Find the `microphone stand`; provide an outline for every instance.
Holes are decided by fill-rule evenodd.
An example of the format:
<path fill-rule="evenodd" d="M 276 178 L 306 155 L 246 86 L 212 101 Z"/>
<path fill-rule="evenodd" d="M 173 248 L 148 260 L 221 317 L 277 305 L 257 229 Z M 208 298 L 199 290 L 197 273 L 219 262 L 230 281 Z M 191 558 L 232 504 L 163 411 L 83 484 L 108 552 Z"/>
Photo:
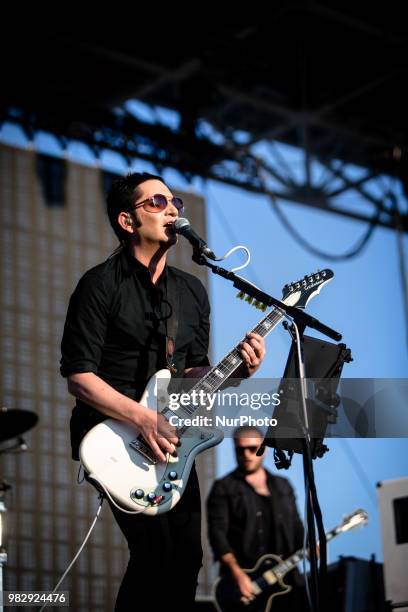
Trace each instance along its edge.
<path fill-rule="evenodd" d="M 305 328 L 309 327 L 314 329 L 336 341 L 342 340 L 342 335 L 338 332 L 322 323 L 315 318 L 303 311 L 295 307 L 287 305 L 274 297 L 258 289 L 248 282 L 236 275 L 232 272 L 209 262 L 199 249 L 194 249 L 192 258 L 194 262 L 200 265 L 204 265 L 211 269 L 213 273 L 218 275 L 232 282 L 234 287 L 248 295 L 270 307 L 275 306 L 281 310 L 283 315 L 288 315 L 298 326 L 302 331 L 302 335 Z"/>
<path fill-rule="evenodd" d="M 303 311 L 293 306 L 289 306 L 270 295 L 256 288 L 250 283 L 239 277 L 232 272 L 209 262 L 200 248 L 193 248 L 192 260 L 199 265 L 205 265 L 214 273 L 232 282 L 234 287 L 269 307 L 273 306 L 281 310 L 283 316 L 288 317 L 292 320 L 296 340 L 295 345 L 300 383 L 300 393 L 304 419 L 303 465 L 307 514 L 307 530 L 309 549 L 310 572 L 312 585 L 311 594 L 311 600 L 312 612 L 320 612 L 325 610 L 325 593 L 327 570 L 326 540 L 320 508 L 315 487 L 311 446 L 311 440 L 307 415 L 308 389 L 306 382 L 306 377 L 303 346 L 305 328 L 310 327 L 336 341 L 340 341 L 343 337 L 339 332 L 327 326 Z M 317 562 L 316 537 L 314 519 L 316 519 L 320 542 L 320 576 L 318 571 Z"/>

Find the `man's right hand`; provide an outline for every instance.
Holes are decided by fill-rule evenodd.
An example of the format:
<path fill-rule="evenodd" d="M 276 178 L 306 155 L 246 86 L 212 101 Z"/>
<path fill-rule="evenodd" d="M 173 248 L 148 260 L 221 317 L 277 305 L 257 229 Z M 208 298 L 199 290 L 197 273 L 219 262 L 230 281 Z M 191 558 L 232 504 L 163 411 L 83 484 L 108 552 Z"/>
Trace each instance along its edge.
<path fill-rule="evenodd" d="M 71 374 L 68 378 L 68 389 L 70 393 L 85 403 L 90 405 L 107 416 L 133 424 L 140 432 L 153 451 L 159 461 L 166 461 L 165 453 L 175 453 L 175 447 L 179 442 L 175 428 L 161 415 L 117 391 L 98 376 L 91 372 Z"/>
<path fill-rule="evenodd" d="M 134 422 L 140 433 L 151 448 L 159 461 L 166 461 L 165 453 L 175 454 L 179 439 L 176 433 L 176 428 L 170 424 L 164 416 L 140 404 L 138 404 L 134 417 Z"/>
<path fill-rule="evenodd" d="M 248 574 L 246 574 L 240 567 L 235 567 L 232 571 L 232 575 L 238 587 L 243 598 L 247 600 L 253 599 L 254 595 L 253 587 L 252 586 L 252 582 Z"/>

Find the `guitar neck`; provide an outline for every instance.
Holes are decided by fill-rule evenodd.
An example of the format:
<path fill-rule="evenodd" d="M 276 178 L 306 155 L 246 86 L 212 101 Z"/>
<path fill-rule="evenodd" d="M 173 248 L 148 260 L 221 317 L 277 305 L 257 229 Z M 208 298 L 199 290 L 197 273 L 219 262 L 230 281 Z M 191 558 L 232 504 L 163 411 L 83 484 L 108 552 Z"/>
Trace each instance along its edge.
<path fill-rule="evenodd" d="M 291 571 L 304 559 L 305 555 L 303 549 L 299 549 L 289 557 L 276 565 L 273 569 L 269 570 L 264 574 L 265 579 L 269 582 L 268 578 L 273 578 L 275 577 L 280 579 L 284 577 L 285 575 Z M 335 538 L 343 532 L 340 527 L 337 527 L 326 533 L 326 541 L 328 542 Z M 306 555 L 310 552 L 308 548 Z M 267 573 L 270 576 L 266 576 Z"/>
<path fill-rule="evenodd" d="M 206 394 L 211 394 L 216 392 L 223 384 L 238 368 L 242 364 L 243 360 L 240 353 L 239 346 L 240 342 L 226 355 L 201 379 L 197 382 L 192 391 L 198 392 L 202 391 Z M 251 331 L 258 334 L 264 338 L 274 329 L 284 316 L 284 312 L 280 308 L 275 308 L 258 323 Z M 190 405 L 187 410 L 191 415 L 198 407 Z"/>
<path fill-rule="evenodd" d="M 203 378 L 198 381 L 190 391 L 190 393 L 196 395 L 198 393 L 200 397 L 209 397 L 217 391 L 225 382 L 239 367 L 243 363 L 238 344 L 214 366 L 210 370 Z M 284 286 L 282 303 L 300 308 L 305 308 L 310 299 L 321 291 L 322 287 L 333 278 L 333 272 L 328 269 L 306 276 L 300 280 Z M 280 307 L 275 307 L 272 311 L 263 318 L 250 332 L 256 333 L 263 337 L 267 336 L 285 316 L 285 312 Z M 193 399 L 188 406 L 183 406 L 183 411 L 191 415 L 198 409 L 203 407 L 202 402 L 197 406 Z"/>

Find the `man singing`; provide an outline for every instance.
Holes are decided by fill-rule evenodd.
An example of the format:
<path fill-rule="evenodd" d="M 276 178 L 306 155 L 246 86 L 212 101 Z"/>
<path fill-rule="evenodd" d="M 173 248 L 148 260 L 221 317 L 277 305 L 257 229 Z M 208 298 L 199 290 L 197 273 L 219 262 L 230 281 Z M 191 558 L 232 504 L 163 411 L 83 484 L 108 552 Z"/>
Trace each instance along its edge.
<path fill-rule="evenodd" d="M 62 342 L 61 375 L 67 378 L 69 392 L 77 398 L 71 421 L 71 438 L 73 458 L 78 460 L 79 445 L 84 435 L 96 424 L 109 417 L 134 425 L 146 440 L 159 461 L 166 461 L 166 453 L 175 453 L 179 442 L 175 429 L 160 415 L 138 403 L 149 378 L 160 368 L 171 366 L 176 376 L 202 376 L 208 366 L 209 318 L 210 307 L 205 289 L 196 277 L 166 264 L 168 249 L 178 241 L 173 225 L 178 215 L 183 214 L 183 204 L 180 198 L 175 197 L 161 178 L 145 173 L 133 173 L 114 182 L 107 198 L 109 220 L 121 246 L 104 262 L 86 272 L 80 280 L 70 300 Z M 113 513 L 127 540 L 130 552 L 130 560 L 118 594 L 115 611 L 144 610 L 157 603 L 158 592 L 163 597 L 162 604 L 166 609 L 190 609 L 194 601 L 198 573 L 202 562 L 200 498 L 197 476 L 194 467 L 181 500 L 171 511 L 154 517 L 143 515 L 127 515 L 111 505 Z M 257 370 L 265 354 L 264 340 L 256 334 L 250 334 L 241 345 L 242 365 L 233 377 L 248 377 Z M 176 291 L 178 296 L 177 335 L 173 353 L 167 329 L 169 314 L 174 306 L 169 298 Z"/>

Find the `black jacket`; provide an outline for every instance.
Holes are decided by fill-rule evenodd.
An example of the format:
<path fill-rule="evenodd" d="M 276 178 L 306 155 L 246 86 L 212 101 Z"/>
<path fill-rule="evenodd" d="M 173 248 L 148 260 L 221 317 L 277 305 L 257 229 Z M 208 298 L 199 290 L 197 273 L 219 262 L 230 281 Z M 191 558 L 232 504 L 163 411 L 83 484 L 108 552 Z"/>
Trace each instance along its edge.
<path fill-rule="evenodd" d="M 208 522 L 210 543 L 214 552 L 215 560 L 219 560 L 222 555 L 229 552 L 233 552 L 242 568 L 252 568 L 260 555 L 257 549 L 257 526 L 254 515 L 253 498 L 253 490 L 238 469 L 214 483 L 207 501 Z M 273 475 L 266 470 L 268 487 L 270 491 L 273 510 L 273 539 L 275 543 L 275 550 L 267 551 L 285 557 L 303 546 L 303 526 L 297 510 L 294 492 L 287 479 Z"/>

